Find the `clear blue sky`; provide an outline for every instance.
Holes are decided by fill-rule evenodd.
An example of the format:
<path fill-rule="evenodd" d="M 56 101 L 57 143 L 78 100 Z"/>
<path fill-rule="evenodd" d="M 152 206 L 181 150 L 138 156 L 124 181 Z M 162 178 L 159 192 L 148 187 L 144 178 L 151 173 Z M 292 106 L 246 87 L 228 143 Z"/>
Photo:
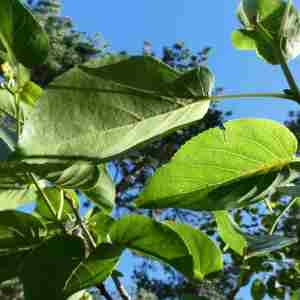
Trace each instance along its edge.
<path fill-rule="evenodd" d="M 151 41 L 155 52 L 159 54 L 163 45 L 170 45 L 177 41 L 184 41 L 191 49 L 196 50 L 208 45 L 214 48 L 211 56 L 209 65 L 216 75 L 217 85 L 224 87 L 226 93 L 247 92 L 268 92 L 279 91 L 286 87 L 285 81 L 279 67 L 270 66 L 257 59 L 253 52 L 241 52 L 234 49 L 231 44 L 230 39 L 231 31 L 239 25 L 234 14 L 239 0 L 211 0 L 207 1 L 191 0 L 187 1 L 181 0 L 130 0 L 126 1 L 114 0 L 101 1 L 95 0 L 76 1 L 72 0 L 63 0 L 64 8 L 63 14 L 72 17 L 78 30 L 92 34 L 100 31 L 103 38 L 111 45 L 111 49 L 116 51 L 125 50 L 132 54 L 141 53 L 142 44 L 144 40 Z M 281 121 L 285 120 L 289 110 L 298 108 L 297 104 L 291 103 L 288 107 L 284 100 L 230 101 L 222 102 L 221 107 L 234 112 L 233 117 L 258 117 L 271 118 Z M 300 82 L 300 58 L 292 62 L 291 67 Z M 295 5 L 300 8 L 300 0 L 294 0 Z"/>

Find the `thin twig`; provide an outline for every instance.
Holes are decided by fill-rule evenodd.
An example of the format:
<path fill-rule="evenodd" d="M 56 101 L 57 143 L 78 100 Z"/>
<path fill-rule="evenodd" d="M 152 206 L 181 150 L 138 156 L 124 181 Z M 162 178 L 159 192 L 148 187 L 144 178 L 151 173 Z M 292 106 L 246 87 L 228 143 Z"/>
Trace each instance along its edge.
<path fill-rule="evenodd" d="M 82 220 L 78 211 L 74 206 L 72 200 L 65 193 L 65 200 L 66 198 L 68 204 L 72 210 L 76 218 L 78 225 L 81 227 L 82 231 L 90 245 L 91 249 L 95 250 L 97 246 L 97 245 L 93 237 L 86 226 Z M 123 300 L 129 300 L 131 299 L 127 292 L 125 288 L 117 277 L 112 275 L 113 276 L 111 276 L 118 291 L 120 295 Z M 107 299 L 112 299 L 110 295 L 107 292 L 104 285 L 100 283 L 97 287 L 103 296 Z"/>
<path fill-rule="evenodd" d="M 69 206 L 74 214 L 76 218 L 76 220 L 87 240 L 92 250 L 96 249 L 97 245 L 93 237 L 86 226 L 85 225 L 81 218 L 81 217 L 77 209 L 73 204 L 73 202 L 71 198 L 68 195 L 64 194 L 64 196 Z"/>
<path fill-rule="evenodd" d="M 112 276 L 112 279 L 120 295 L 123 300 L 130 300 L 131 298 L 123 285 L 117 276 Z"/>
<path fill-rule="evenodd" d="M 108 293 L 104 285 L 105 284 L 100 283 L 102 284 L 99 284 L 96 286 L 100 292 L 103 297 L 107 300 L 114 300 L 110 294 Z"/>
<path fill-rule="evenodd" d="M 276 229 L 277 226 L 280 221 L 280 220 L 292 206 L 292 205 L 300 198 L 296 197 L 294 199 L 290 201 L 290 202 L 285 208 L 279 215 L 276 219 L 269 233 L 271 235 L 273 234 Z"/>
<path fill-rule="evenodd" d="M 55 209 L 52 204 L 48 197 L 41 187 L 40 186 L 38 182 L 38 181 L 33 173 L 28 173 L 28 174 L 42 198 L 48 208 L 54 219 L 57 223 L 62 229 L 65 233 L 65 228 L 62 223 L 58 220 L 57 215 Z"/>

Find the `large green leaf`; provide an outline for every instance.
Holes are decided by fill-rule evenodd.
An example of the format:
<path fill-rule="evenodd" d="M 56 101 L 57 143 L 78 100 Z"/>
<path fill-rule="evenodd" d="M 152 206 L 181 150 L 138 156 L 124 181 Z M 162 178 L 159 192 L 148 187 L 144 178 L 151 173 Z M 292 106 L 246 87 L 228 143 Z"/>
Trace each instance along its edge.
<path fill-rule="evenodd" d="M 252 236 L 248 234 L 244 234 L 226 211 L 219 211 L 214 213 L 215 215 L 218 227 L 218 231 L 223 241 L 232 249 L 240 255 L 246 258 L 264 255 L 295 243 L 297 243 L 297 238 L 293 238 L 276 235 L 270 235 Z"/>
<path fill-rule="evenodd" d="M 19 145 L 19 153 L 28 157 L 51 158 L 82 158 L 103 161 L 119 155 L 134 147 L 161 136 L 171 131 L 201 119 L 208 110 L 209 102 L 202 99 L 210 95 L 213 87 L 213 77 L 209 70 L 203 67 L 193 71 L 189 74 L 182 74 L 149 56 L 135 57 L 111 65 L 112 58 L 108 58 L 103 62 L 101 67 L 74 68 L 58 78 L 49 86 L 25 124 Z M 191 79 L 187 82 L 186 75 Z M 181 98 L 184 94 L 188 98 Z"/>
<path fill-rule="evenodd" d="M 106 278 L 110 276 L 118 261 L 122 252 L 123 248 L 119 246 L 115 246 L 110 244 L 100 244 L 97 248 L 87 259 L 83 261 L 73 270 L 71 274 L 66 281 L 64 288 L 64 295 L 69 296 L 76 292 L 85 288 L 91 287 L 103 282 Z"/>
<path fill-rule="evenodd" d="M 297 141 L 294 135 L 285 127 L 270 120 L 256 119 L 243 119 L 227 122 L 225 131 L 218 128 L 211 129 L 197 136 L 183 146 L 175 155 L 170 163 L 160 168 L 151 179 L 137 202 L 138 207 L 151 208 L 166 208 L 171 207 L 198 210 L 221 210 L 236 207 L 243 207 L 262 199 L 290 177 L 290 173 L 284 169 L 293 161 L 297 148 Z"/>
<path fill-rule="evenodd" d="M 45 242 L 39 247 L 30 253 L 25 259 L 22 269 L 20 273 L 20 277 L 23 283 L 24 287 L 25 298 L 32 300 L 39 300 L 43 299 L 48 300 L 65 300 L 67 297 L 62 293 L 67 279 L 84 257 L 84 245 L 82 240 L 78 238 L 70 236 L 57 236 Z"/>
<path fill-rule="evenodd" d="M 158 259 L 172 266 L 190 278 L 202 279 L 204 275 L 221 269 L 222 265 L 221 256 L 215 245 L 203 234 L 186 225 L 164 224 L 143 216 L 134 215 L 125 217 L 114 223 L 111 230 L 110 235 L 112 242 L 136 251 L 143 255 L 147 255 L 155 259 Z M 210 255 L 204 259 L 207 252 L 207 248 L 211 250 Z"/>
<path fill-rule="evenodd" d="M 300 54 L 299 40 L 300 38 L 300 14 L 292 5 L 290 0 L 287 4 L 284 0 L 242 0 L 238 9 L 238 17 L 243 25 L 244 29 L 233 32 L 232 37 L 233 45 L 237 48 L 243 50 L 256 50 L 257 54 L 271 64 L 280 64 L 283 57 L 287 60 L 293 59 Z"/>
<path fill-rule="evenodd" d="M 30 12 L 19 0 L 1 0 L 0 7 L 0 41 L 10 56 L 14 56 L 21 63 L 28 67 L 43 63 L 47 56 L 49 48 L 49 42 L 46 34 Z"/>
<path fill-rule="evenodd" d="M 180 224 L 173 222 L 167 222 L 167 225 L 171 227 L 175 231 L 179 234 L 179 235 L 184 241 L 190 253 L 193 258 L 195 277 L 198 278 L 202 278 L 206 275 L 210 273 L 222 270 L 223 266 L 222 252 L 208 236 L 204 233 L 199 230 L 197 230 L 188 225 L 184 224 Z"/>

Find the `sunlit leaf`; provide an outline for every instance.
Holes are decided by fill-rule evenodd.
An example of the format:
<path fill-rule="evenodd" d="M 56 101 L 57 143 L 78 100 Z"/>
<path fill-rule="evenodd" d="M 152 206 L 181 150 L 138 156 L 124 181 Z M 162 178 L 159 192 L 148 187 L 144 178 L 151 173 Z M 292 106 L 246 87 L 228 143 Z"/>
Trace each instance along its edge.
<path fill-rule="evenodd" d="M 171 162 L 160 168 L 151 179 L 137 202 L 138 207 L 151 208 L 183 208 L 197 210 L 221 210 L 236 207 L 243 207 L 261 200 L 290 177 L 290 172 L 284 169 L 294 160 L 297 147 L 297 141 L 294 135 L 286 128 L 280 124 L 269 120 L 257 119 L 243 119 L 227 122 L 225 131 L 218 128 L 211 129 L 199 135 L 188 142 L 177 152 Z"/>
<path fill-rule="evenodd" d="M 142 216 L 135 215 L 125 217 L 114 223 L 110 233 L 110 237 L 113 242 L 117 244 L 136 251 L 142 255 L 146 255 L 159 260 L 170 265 L 190 278 L 201 279 L 207 274 L 222 269 L 222 260 L 220 252 L 210 239 L 203 233 L 197 231 L 191 227 L 186 225 L 166 224 L 158 222 Z M 206 254 L 208 250 L 211 252 L 208 258 Z"/>

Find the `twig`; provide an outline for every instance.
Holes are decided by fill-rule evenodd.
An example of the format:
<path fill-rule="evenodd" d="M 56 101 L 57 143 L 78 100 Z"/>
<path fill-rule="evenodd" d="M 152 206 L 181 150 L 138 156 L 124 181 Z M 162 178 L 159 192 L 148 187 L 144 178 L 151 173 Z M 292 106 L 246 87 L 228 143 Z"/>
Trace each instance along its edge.
<path fill-rule="evenodd" d="M 55 209 L 52 204 L 48 197 L 40 186 L 38 182 L 38 181 L 33 173 L 28 173 L 28 174 L 42 198 L 48 208 L 48 209 L 56 221 L 59 226 L 60 226 L 64 233 L 66 231 L 64 226 L 63 225 L 58 219 Z"/>
<path fill-rule="evenodd" d="M 80 216 L 78 210 L 74 206 L 71 198 L 68 197 L 68 195 L 64 194 L 64 196 L 68 204 L 75 216 L 78 224 L 82 230 L 82 231 L 90 245 L 91 249 L 96 249 L 97 245 L 93 237 L 86 226 L 85 225 Z"/>
<path fill-rule="evenodd" d="M 285 208 L 279 215 L 276 219 L 269 233 L 271 235 L 273 234 L 280 220 L 292 206 L 292 205 L 300 198 L 296 197 L 294 199 L 290 201 L 290 202 Z"/>
<path fill-rule="evenodd" d="M 107 291 L 104 285 L 105 284 L 100 283 L 102 284 L 99 284 L 96 286 L 100 292 L 103 297 L 107 300 L 114 300 L 111 296 Z"/>
<path fill-rule="evenodd" d="M 123 300 L 130 300 L 131 298 L 123 285 L 117 276 L 112 276 L 112 279 L 120 295 Z"/>
<path fill-rule="evenodd" d="M 85 225 L 80 216 L 77 209 L 74 206 L 72 200 L 66 195 L 65 194 L 65 199 L 66 199 L 76 218 L 77 222 L 81 228 L 86 238 L 90 245 L 91 249 L 96 249 L 97 245 L 93 237 L 86 226 Z M 120 281 L 116 276 L 113 275 L 111 276 L 116 287 L 120 295 L 123 300 L 129 300 L 131 299 L 127 292 L 125 288 Z M 113 300 L 106 290 L 104 285 L 100 283 L 97 287 L 103 296 L 108 300 L 112 299 Z"/>

